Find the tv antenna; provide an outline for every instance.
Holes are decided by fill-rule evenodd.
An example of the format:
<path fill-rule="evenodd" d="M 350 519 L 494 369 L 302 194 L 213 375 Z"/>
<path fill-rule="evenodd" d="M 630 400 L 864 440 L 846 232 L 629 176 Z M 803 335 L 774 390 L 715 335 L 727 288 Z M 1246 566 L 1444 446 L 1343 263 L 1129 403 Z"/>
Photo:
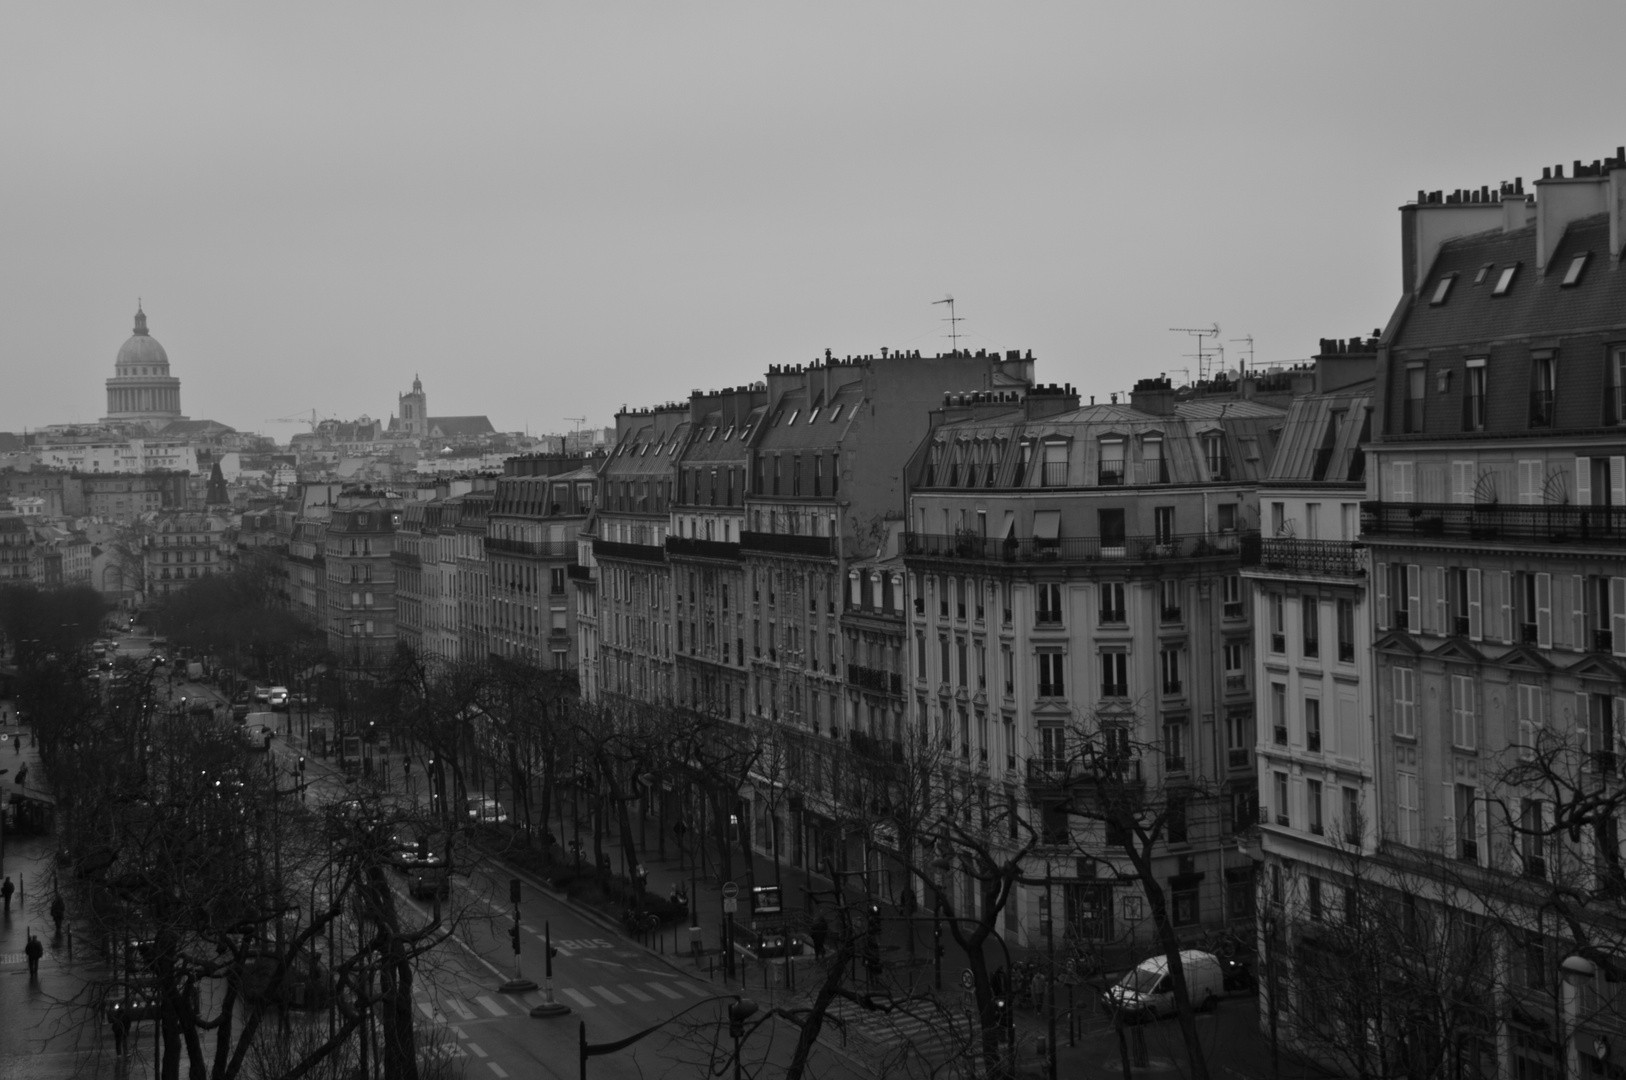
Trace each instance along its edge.
<path fill-rule="evenodd" d="M 1195 356 L 1198 360 L 1198 380 L 1202 381 L 1207 376 L 1204 364 L 1205 351 L 1204 346 L 1204 339 L 1211 337 L 1217 339 L 1220 332 L 1220 328 L 1216 321 L 1210 328 L 1169 328 L 1171 332 L 1183 332 L 1196 337 L 1198 342 L 1198 352 Z"/>
<path fill-rule="evenodd" d="M 957 336 L 957 323 L 963 320 L 955 315 L 955 301 L 951 294 L 941 300 L 932 302 L 934 306 L 941 304 L 949 305 L 950 316 L 944 321 L 949 321 L 951 325 L 951 339 L 954 352 L 958 353 Z"/>
<path fill-rule="evenodd" d="M 1247 346 L 1247 367 L 1243 367 L 1239 359 L 1239 376 L 1245 375 L 1248 368 L 1253 365 L 1254 357 L 1254 340 L 1251 334 L 1246 336 L 1229 340 L 1233 342 L 1245 343 Z"/>

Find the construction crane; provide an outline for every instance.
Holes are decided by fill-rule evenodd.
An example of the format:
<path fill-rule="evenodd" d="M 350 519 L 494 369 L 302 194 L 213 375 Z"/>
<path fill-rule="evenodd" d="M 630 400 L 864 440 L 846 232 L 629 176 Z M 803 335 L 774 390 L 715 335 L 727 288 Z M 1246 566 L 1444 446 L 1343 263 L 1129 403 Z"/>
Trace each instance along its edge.
<path fill-rule="evenodd" d="M 318 414 L 316 408 L 310 408 L 308 418 L 303 410 L 294 414 L 278 418 L 270 418 L 261 422 L 270 424 L 293 423 L 308 423 L 313 434 L 318 426 Z"/>
<path fill-rule="evenodd" d="M 1216 322 L 1208 328 L 1169 328 L 1171 332 L 1182 332 L 1196 337 L 1198 342 L 1198 351 L 1196 355 L 1198 362 L 1198 377 L 1199 383 L 1206 378 L 1204 339 L 1211 337 L 1217 339 L 1220 332 L 1220 325 Z"/>
<path fill-rule="evenodd" d="M 580 431 L 581 425 L 585 424 L 588 418 L 584 416 L 582 417 L 564 417 L 565 420 L 574 422 L 576 426 L 575 430 Z"/>

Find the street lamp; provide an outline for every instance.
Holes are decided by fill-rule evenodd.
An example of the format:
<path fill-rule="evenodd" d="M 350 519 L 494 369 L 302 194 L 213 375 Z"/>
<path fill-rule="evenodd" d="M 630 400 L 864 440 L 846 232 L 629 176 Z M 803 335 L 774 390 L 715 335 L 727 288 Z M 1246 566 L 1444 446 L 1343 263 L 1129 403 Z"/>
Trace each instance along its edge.
<path fill-rule="evenodd" d="M 1561 1034 L 1560 1042 L 1565 1056 L 1565 1076 L 1577 1079 L 1583 1075 L 1579 1034 L 1582 989 L 1596 974 L 1596 965 L 1591 961 L 1579 955 L 1572 954 L 1562 961 L 1560 968 L 1563 981 L 1563 1022 L 1568 1030 Z"/>

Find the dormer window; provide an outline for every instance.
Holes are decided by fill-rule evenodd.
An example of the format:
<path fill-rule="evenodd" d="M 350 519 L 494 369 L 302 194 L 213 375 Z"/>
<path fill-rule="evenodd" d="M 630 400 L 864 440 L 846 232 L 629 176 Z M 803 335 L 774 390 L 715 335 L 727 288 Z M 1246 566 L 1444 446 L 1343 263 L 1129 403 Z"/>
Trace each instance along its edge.
<path fill-rule="evenodd" d="M 1578 283 L 1588 262 L 1590 253 L 1586 252 L 1574 256 L 1561 282 L 1561 287 L 1573 287 Z"/>
<path fill-rule="evenodd" d="M 1098 477 L 1098 484 L 1102 486 L 1119 486 L 1125 482 L 1124 471 L 1124 441 L 1121 437 L 1101 438 Z"/>
<path fill-rule="evenodd" d="M 1487 263 L 1480 268 L 1475 277 L 1473 284 L 1477 286 L 1482 284 L 1486 278 L 1488 274 L 1494 267 L 1494 263 Z"/>
<path fill-rule="evenodd" d="M 1493 296 L 1503 296 L 1509 291 L 1520 265 L 1516 263 L 1503 269 L 1493 289 Z"/>
<path fill-rule="evenodd" d="M 1456 276 L 1452 274 L 1441 278 L 1438 282 L 1430 303 L 1433 307 L 1444 304 Z"/>

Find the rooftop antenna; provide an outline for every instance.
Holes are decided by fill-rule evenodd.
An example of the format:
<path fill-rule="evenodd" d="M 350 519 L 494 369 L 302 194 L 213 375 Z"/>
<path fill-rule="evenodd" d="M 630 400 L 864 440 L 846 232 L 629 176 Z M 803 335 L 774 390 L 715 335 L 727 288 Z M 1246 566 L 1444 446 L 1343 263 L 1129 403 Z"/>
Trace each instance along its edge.
<path fill-rule="evenodd" d="M 1212 337 L 1217 339 L 1220 332 L 1220 328 L 1216 321 L 1210 328 L 1169 328 L 1171 332 L 1183 332 L 1196 337 L 1198 341 L 1198 380 L 1202 381 L 1206 376 L 1204 364 L 1204 338 Z"/>
<path fill-rule="evenodd" d="M 947 319 L 951 324 L 951 339 L 954 352 L 958 353 L 957 336 L 957 324 L 962 318 L 955 316 L 955 301 L 951 294 L 941 300 L 932 302 L 934 306 L 940 304 L 949 304 L 950 315 Z"/>
<path fill-rule="evenodd" d="M 1254 361 L 1254 340 L 1251 334 L 1240 338 L 1228 339 L 1234 342 L 1246 343 L 1248 356 L 1245 367 L 1239 360 L 1239 376 L 1245 376 L 1248 368 L 1252 366 Z"/>

